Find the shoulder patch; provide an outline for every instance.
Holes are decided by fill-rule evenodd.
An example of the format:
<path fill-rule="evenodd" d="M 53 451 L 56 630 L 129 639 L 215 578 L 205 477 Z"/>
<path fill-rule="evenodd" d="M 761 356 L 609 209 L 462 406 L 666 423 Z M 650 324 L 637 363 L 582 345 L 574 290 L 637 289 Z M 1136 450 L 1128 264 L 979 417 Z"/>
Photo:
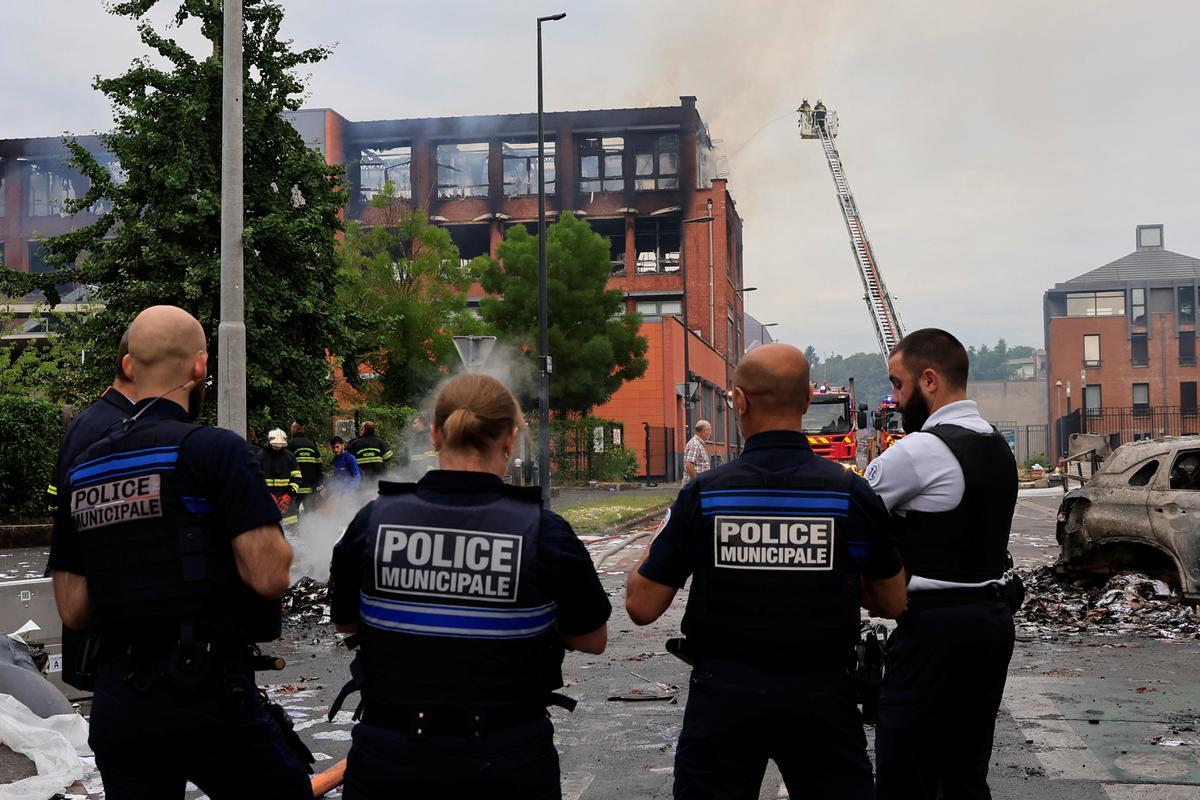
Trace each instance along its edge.
<path fill-rule="evenodd" d="M 878 458 L 871 462 L 868 466 L 864 476 L 870 486 L 875 487 L 882 477 L 883 465 L 882 460 Z"/>

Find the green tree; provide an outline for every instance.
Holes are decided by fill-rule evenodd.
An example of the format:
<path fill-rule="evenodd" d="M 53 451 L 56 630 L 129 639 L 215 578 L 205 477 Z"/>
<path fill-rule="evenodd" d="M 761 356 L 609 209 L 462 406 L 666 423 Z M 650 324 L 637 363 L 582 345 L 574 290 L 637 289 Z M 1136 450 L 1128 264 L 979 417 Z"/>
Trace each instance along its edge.
<path fill-rule="evenodd" d="M 970 366 L 969 378 L 975 380 L 1006 380 L 1011 378 L 1016 370 L 1005 362 L 1012 356 L 1004 338 L 1000 338 L 993 349 L 984 343 L 978 349 L 973 346 L 967 347 Z"/>
<path fill-rule="evenodd" d="M 640 314 L 622 312 L 624 301 L 622 291 L 606 289 L 611 269 L 609 242 L 571 214 L 566 214 L 546 231 L 549 307 L 549 342 L 553 365 L 550 384 L 550 407 L 559 417 L 584 416 L 595 406 L 608 400 L 625 381 L 642 377 L 647 367 L 647 340 L 639 334 Z M 538 349 L 538 240 L 521 225 L 512 227 L 499 250 L 501 263 L 489 260 L 482 269 L 482 286 L 492 295 L 481 302 L 482 317 L 533 359 Z"/>
<path fill-rule="evenodd" d="M 93 83 L 112 102 L 116 126 L 100 139 L 120 168 L 102 162 L 70 139 L 71 163 L 92 182 L 87 194 L 67 207 L 72 214 L 105 198 L 113 207 L 93 224 L 46 241 L 47 262 L 59 270 L 42 276 L 40 287 L 56 302 L 53 283 L 74 280 L 97 286 L 104 311 L 68 326 L 67 335 L 75 352 L 84 349 L 96 355 L 81 367 L 80 394 L 94 394 L 111 379 L 111 358 L 124 328 L 143 307 L 166 302 L 185 308 L 200 320 L 209 336 L 210 370 L 216 375 L 220 272 L 221 45 L 222 11 L 218 0 L 182 0 L 174 19 L 177 27 L 194 24 L 213 45 L 212 55 L 198 59 L 144 19 L 157 0 L 130 0 L 111 5 L 111 13 L 137 21 L 142 42 L 169 65 L 163 69 L 149 58 L 136 59 L 125 74 Z M 346 194 L 340 187 L 341 169 L 326 165 L 321 154 L 309 148 L 283 114 L 299 107 L 304 86 L 298 71 L 327 57 L 327 47 L 296 50 L 279 36 L 283 7 L 266 0 L 246 0 L 244 46 L 245 293 L 247 329 L 248 404 L 254 424 L 322 414 L 332 404 L 326 349 L 339 350 L 344 315 L 335 298 L 338 265 L 334 243 Z M 20 282 L 8 274 L 4 289 Z"/>
<path fill-rule="evenodd" d="M 804 354 L 810 366 L 810 372 L 815 371 L 821 363 L 821 358 L 814 346 L 810 345 L 805 349 Z"/>
<path fill-rule="evenodd" d="M 857 403 L 867 403 L 872 409 L 892 391 L 887 375 L 885 363 L 878 353 L 865 353 L 859 352 L 849 356 L 831 355 L 820 362 L 820 366 L 812 371 L 812 380 L 819 383 L 825 382 L 832 386 L 847 386 L 851 378 L 855 379 L 856 399 Z"/>
<path fill-rule="evenodd" d="M 344 372 L 349 382 L 358 388 L 359 365 L 366 365 L 381 376 L 382 391 L 379 399 L 388 404 L 419 405 L 422 398 L 431 390 L 448 363 L 457 363 L 452 335 L 484 332 L 482 323 L 466 310 L 466 292 L 475 276 L 473 268 L 461 264 L 459 253 L 447 230 L 430 224 L 422 213 L 404 210 L 390 181 L 370 203 L 370 227 L 350 222 L 339 250 L 342 266 L 338 296 L 348 315 L 347 347 L 342 351 Z"/>

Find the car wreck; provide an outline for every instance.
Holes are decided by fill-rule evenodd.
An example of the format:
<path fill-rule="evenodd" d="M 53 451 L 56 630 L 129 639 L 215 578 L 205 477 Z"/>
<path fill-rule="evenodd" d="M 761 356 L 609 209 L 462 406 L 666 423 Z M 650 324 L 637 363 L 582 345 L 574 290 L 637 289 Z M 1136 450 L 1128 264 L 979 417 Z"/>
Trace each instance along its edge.
<path fill-rule="evenodd" d="M 1062 551 L 1055 568 L 1061 575 L 1110 575 L 1133 569 L 1176 586 L 1185 600 L 1200 602 L 1200 435 L 1132 442 L 1122 446 L 1105 459 L 1093 476 L 1082 486 L 1066 493 L 1058 511 L 1056 533 Z"/>

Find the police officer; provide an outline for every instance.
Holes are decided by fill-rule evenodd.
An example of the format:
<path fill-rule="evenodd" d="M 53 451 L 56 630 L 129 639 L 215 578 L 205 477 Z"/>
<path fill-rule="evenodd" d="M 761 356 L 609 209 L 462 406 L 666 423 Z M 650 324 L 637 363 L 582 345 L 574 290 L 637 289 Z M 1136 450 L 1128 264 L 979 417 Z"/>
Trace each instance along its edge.
<path fill-rule="evenodd" d="M 1017 493 L 1016 462 L 1004 438 L 981 417 L 974 402 L 966 399 L 969 358 L 961 343 L 946 331 L 923 328 L 903 338 L 888 358 L 889 375 L 906 434 L 869 465 L 866 478 L 894 516 L 898 542 L 909 574 L 908 607 L 888 645 L 888 668 L 881 694 L 876 743 L 879 798 L 990 798 L 987 776 L 995 723 L 1014 643 L 1014 626 L 1002 579 L 1006 570 L 1007 546 Z"/>
<path fill-rule="evenodd" d="M 262 449 L 258 457 L 267 487 L 283 517 L 282 521 L 284 526 L 291 526 L 299 523 L 299 491 L 302 475 L 296 457 L 287 449 L 288 441 L 286 433 L 281 429 L 275 428 L 268 433 L 268 446 Z"/>
<path fill-rule="evenodd" d="M 376 427 L 373 421 L 368 420 L 363 422 L 360 427 L 359 436 L 351 440 L 347 445 L 346 450 L 355 457 L 363 473 L 365 479 L 372 481 L 380 479 L 388 468 L 387 462 L 393 458 L 394 454 L 390 446 L 383 440 L 375 434 Z"/>
<path fill-rule="evenodd" d="M 323 468 L 321 456 L 316 443 L 306 435 L 304 425 L 298 421 L 293 421 L 291 428 L 291 438 L 287 449 L 295 456 L 301 475 L 301 479 L 298 485 L 298 501 L 305 504 L 305 511 L 316 510 L 309 507 L 317 498 L 323 486 Z"/>
<path fill-rule="evenodd" d="M 690 575 L 692 584 L 682 625 L 684 658 L 695 664 L 676 757 L 675 798 L 758 798 L 767 758 L 774 759 L 793 798 L 872 798 L 873 782 L 862 724 L 848 672 L 860 626 L 860 602 L 879 616 L 896 617 L 904 607 L 904 575 L 882 504 L 855 473 L 812 453 L 801 426 L 810 399 L 809 366 L 801 350 L 779 343 L 761 346 L 748 353 L 736 369 L 732 397 L 746 443 L 741 458 L 703 473 L 681 490 L 661 531 L 627 582 L 626 608 L 635 624 L 647 625 L 663 614 Z"/>
<path fill-rule="evenodd" d="M 68 428 L 60 444 L 52 481 L 46 489 L 53 515 L 58 513 L 58 490 L 65 485 L 67 469 L 83 451 L 101 439 L 120 421 L 132 415 L 134 408 L 134 386 L 123 366 L 124 357 L 128 352 L 128 330 L 120 338 L 112 384 L 103 392 L 98 400 L 79 413 Z M 92 689 L 91 676 L 80 671 L 87 647 L 85 634 L 64 625 L 62 629 L 62 679 L 66 684 L 88 691 Z M 66 525 L 58 525 L 51 530 L 63 530 Z"/>
<path fill-rule="evenodd" d="M 561 671 L 564 647 L 598 655 L 606 646 L 610 604 L 584 547 L 565 520 L 540 506 L 538 491 L 503 483 L 522 416 L 513 395 L 497 379 L 479 374 L 464 374 L 447 381 L 437 398 L 431 436 L 441 464 L 415 484 L 380 483 L 380 496 L 357 514 L 334 549 L 331 571 L 332 618 L 340 632 L 356 632 L 360 643 L 349 684 L 331 710 L 331 716 L 350 689 L 362 689 L 362 722 L 354 728 L 344 787 L 346 800 L 386 797 L 440 798 L 477 796 L 538 799 L 560 797 L 559 766 L 547 704 L 574 705 L 569 699 L 551 693 L 563 685 Z"/>
<path fill-rule="evenodd" d="M 138 400 L 134 415 L 76 460 L 59 495 L 60 515 L 50 561 L 58 610 L 67 626 L 95 628 L 102 638 L 91 717 L 90 739 L 108 798 L 182 798 L 189 779 L 213 798 L 311 798 L 311 785 L 299 758 L 284 745 L 284 732 L 268 713 L 253 683 L 252 643 L 279 638 L 279 598 L 287 588 L 291 550 L 279 532 L 279 514 L 239 436 L 228 431 L 196 426 L 207 368 L 204 335 L 200 324 L 180 308 L 158 305 L 141 312 L 131 325 L 125 367 L 134 380 Z"/>

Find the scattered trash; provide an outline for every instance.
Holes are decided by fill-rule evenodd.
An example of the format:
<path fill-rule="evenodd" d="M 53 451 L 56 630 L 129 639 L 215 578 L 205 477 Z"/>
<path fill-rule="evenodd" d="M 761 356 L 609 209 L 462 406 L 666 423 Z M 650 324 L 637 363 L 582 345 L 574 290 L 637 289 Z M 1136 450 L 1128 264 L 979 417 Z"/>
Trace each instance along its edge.
<path fill-rule="evenodd" d="M 328 589 L 327 585 L 308 577 L 303 577 L 294 584 L 282 598 L 282 611 L 284 620 L 290 625 L 297 625 L 307 622 L 315 622 L 319 624 L 328 624 L 330 620 Z"/>
<path fill-rule="evenodd" d="M 677 689 L 670 688 L 665 684 L 657 684 L 659 688 L 653 692 L 639 688 L 634 688 L 625 694 L 607 696 L 608 701 L 637 702 L 642 701 L 665 701 L 674 705 L 677 701 Z"/>
<path fill-rule="evenodd" d="M 1101 585 L 1086 579 L 1065 579 L 1056 573 L 1051 565 L 1018 570 L 1027 590 L 1026 600 L 1015 617 L 1020 631 L 1027 636 L 1040 634 L 1044 640 L 1051 640 L 1057 634 L 1089 633 L 1095 635 L 1112 635 L 1131 634 L 1164 639 L 1200 639 L 1200 616 L 1193 607 L 1183 603 L 1178 593 L 1164 582 L 1136 572 L 1125 572 L 1113 576 Z"/>

